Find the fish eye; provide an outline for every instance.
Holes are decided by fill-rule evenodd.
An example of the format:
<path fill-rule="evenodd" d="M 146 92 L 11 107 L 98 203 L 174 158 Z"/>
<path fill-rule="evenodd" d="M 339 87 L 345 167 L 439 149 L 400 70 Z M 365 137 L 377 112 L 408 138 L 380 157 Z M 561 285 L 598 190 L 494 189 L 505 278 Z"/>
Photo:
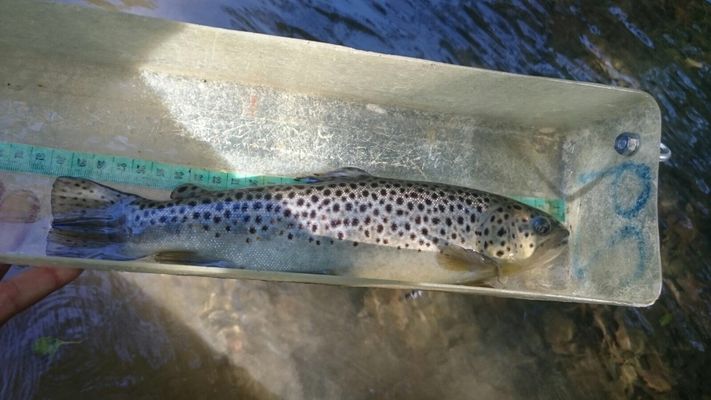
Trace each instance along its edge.
<path fill-rule="evenodd" d="M 542 216 L 538 216 L 531 219 L 531 224 L 533 231 L 537 234 L 545 236 L 545 235 L 549 234 L 551 230 L 551 226 L 550 221 L 546 218 Z"/>

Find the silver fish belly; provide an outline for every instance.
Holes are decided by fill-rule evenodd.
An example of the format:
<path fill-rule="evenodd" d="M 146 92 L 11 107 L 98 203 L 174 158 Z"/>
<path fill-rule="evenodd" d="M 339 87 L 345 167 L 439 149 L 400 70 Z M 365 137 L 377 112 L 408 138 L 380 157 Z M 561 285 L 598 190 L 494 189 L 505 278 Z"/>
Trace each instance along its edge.
<path fill-rule="evenodd" d="M 260 270 L 334 274 L 415 282 L 463 283 L 481 281 L 495 277 L 506 265 L 508 271 L 550 263 L 565 247 L 568 231 L 551 217 L 540 211 L 507 198 L 471 189 L 427 182 L 405 181 L 376 177 L 351 167 L 325 174 L 302 178 L 300 184 L 258 187 L 216 192 L 185 184 L 173 190 L 170 201 L 154 201 L 118 191 L 88 180 L 62 177 L 55 181 L 52 194 L 53 221 L 47 247 L 47 255 L 127 260 L 149 257 L 165 262 L 227 266 Z"/>

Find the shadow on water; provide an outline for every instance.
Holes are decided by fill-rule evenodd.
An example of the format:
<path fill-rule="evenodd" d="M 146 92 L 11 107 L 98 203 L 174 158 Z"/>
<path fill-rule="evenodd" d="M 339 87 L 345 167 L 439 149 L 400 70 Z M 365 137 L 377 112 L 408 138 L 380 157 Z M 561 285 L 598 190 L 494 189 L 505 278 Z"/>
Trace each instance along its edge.
<path fill-rule="evenodd" d="M 142 394 L 200 396 L 208 389 L 217 397 L 237 385 L 239 393 L 290 398 L 436 397 L 533 398 L 698 398 L 710 392 L 708 344 L 711 340 L 709 282 L 711 278 L 711 219 L 708 206 L 711 164 L 709 128 L 711 81 L 711 4 L 701 1 L 637 3 L 627 2 L 445 2 L 353 3 L 208 2 L 195 6 L 157 2 L 154 7 L 137 8 L 129 2 L 105 3 L 125 6 L 126 11 L 271 34 L 307 38 L 364 49 L 513 72 L 613 84 L 652 92 L 663 112 L 663 141 L 674 150 L 673 160 L 660 168 L 659 204 L 664 284 L 661 299 L 653 306 L 645 309 L 544 303 L 430 293 L 414 301 L 403 301 L 403 292 L 176 277 L 90 273 L 11 322 L 0 332 L 1 364 L 10 366 L 0 377 L 1 397 L 61 397 L 74 391 L 118 397 Z M 86 342 L 62 347 L 52 361 L 30 354 L 31 342 L 42 335 Z"/>
<path fill-rule="evenodd" d="M 157 302 L 148 298 L 136 284 L 123 278 L 127 274 L 86 272 L 77 282 L 61 290 L 6 325 L 1 336 L 3 365 L 11 367 L 17 374 L 5 373 L 1 393 L 3 398 L 75 398 L 80 394 L 89 398 L 167 398 L 186 399 L 215 398 L 252 398 L 265 399 L 276 398 L 268 389 L 253 379 L 245 368 L 234 365 L 226 354 L 219 354 L 190 327 L 184 325 Z M 35 342 L 42 337 L 74 342 L 60 346 L 56 353 L 38 353 Z"/>

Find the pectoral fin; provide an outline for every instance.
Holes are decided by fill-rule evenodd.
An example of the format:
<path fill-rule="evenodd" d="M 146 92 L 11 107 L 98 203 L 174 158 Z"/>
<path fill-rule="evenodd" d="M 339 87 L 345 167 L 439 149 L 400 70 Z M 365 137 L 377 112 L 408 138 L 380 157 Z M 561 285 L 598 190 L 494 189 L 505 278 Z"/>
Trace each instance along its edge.
<path fill-rule="evenodd" d="M 148 257 L 157 263 L 196 265 L 217 267 L 226 268 L 239 268 L 238 266 L 231 262 L 223 260 L 208 258 L 196 252 L 186 251 L 163 251 Z"/>
<path fill-rule="evenodd" d="M 500 266 L 499 262 L 481 253 L 455 245 L 448 245 L 440 248 L 441 252 L 438 257 L 439 264 L 444 268 L 454 271 L 468 272 L 475 272 L 473 280 L 478 282 L 498 277 Z"/>
<path fill-rule="evenodd" d="M 294 180 L 306 183 L 315 183 L 328 181 L 338 179 L 352 179 L 361 177 L 372 176 L 369 173 L 361 169 L 353 167 L 345 167 L 331 171 L 321 174 L 314 174 L 309 176 L 299 177 Z"/>

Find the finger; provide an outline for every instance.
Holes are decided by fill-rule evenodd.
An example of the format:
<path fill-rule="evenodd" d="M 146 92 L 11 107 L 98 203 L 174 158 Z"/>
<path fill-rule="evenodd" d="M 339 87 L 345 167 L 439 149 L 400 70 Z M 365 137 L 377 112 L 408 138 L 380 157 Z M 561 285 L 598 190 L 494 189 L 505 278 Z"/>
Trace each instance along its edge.
<path fill-rule="evenodd" d="M 33 267 L 8 280 L 0 282 L 0 325 L 4 324 L 9 318 L 20 312 L 78 277 L 82 270 L 76 269 L 55 268 L 43 267 Z"/>
<path fill-rule="evenodd" d="M 32 223 L 37 221 L 39 217 L 40 205 L 39 200 L 35 194 L 28 190 L 10 191 L 5 198 L 0 201 L 0 221 L 14 223 Z"/>
<path fill-rule="evenodd" d="M 8 252 L 17 251 L 22 244 L 31 229 L 30 223 L 37 221 L 40 209 L 40 203 L 37 197 L 29 191 L 23 190 L 8 192 L 5 197 L 0 198 L 0 252 Z"/>
<path fill-rule="evenodd" d="M 12 266 L 5 264 L 0 264 L 0 281 L 3 278 L 10 268 Z"/>

